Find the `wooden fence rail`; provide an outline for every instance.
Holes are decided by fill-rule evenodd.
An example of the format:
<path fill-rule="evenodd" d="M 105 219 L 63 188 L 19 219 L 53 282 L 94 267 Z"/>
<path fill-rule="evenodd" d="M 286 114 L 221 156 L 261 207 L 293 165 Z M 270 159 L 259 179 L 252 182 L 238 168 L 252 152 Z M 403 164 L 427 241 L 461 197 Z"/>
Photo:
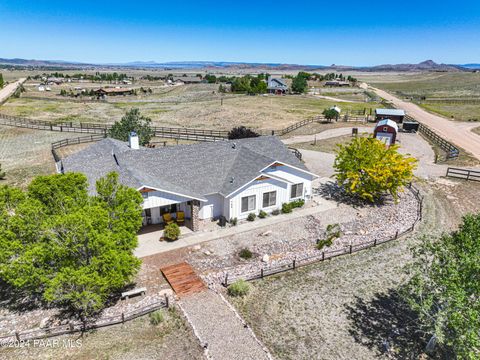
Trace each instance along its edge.
<path fill-rule="evenodd" d="M 417 199 L 418 203 L 416 220 L 414 222 L 411 227 L 403 231 L 397 230 L 394 236 L 384 239 L 376 239 L 356 245 L 350 245 L 341 249 L 329 251 L 322 251 L 315 255 L 302 258 L 296 258 L 289 262 L 277 266 L 265 268 L 260 268 L 258 272 L 254 273 L 232 276 L 227 273 L 222 282 L 222 286 L 228 286 L 240 279 L 248 281 L 260 279 L 269 276 L 281 273 L 289 270 L 293 270 L 298 267 L 308 265 L 337 257 L 343 255 L 350 254 L 394 240 L 401 236 L 414 231 L 416 225 L 422 219 L 423 207 L 423 196 L 421 195 L 419 190 L 410 184 L 409 189 Z"/>
<path fill-rule="evenodd" d="M 61 325 L 42 329 L 37 329 L 20 332 L 16 332 L 13 334 L 0 336 L 0 347 L 35 339 L 40 339 L 90 330 L 118 324 L 126 322 L 160 309 L 169 307 L 169 300 L 167 296 L 165 299 L 151 304 L 127 313 L 122 313 L 118 315 L 100 319 L 101 320 L 86 322 L 76 321 L 72 321 L 65 325 Z"/>
<path fill-rule="evenodd" d="M 448 141 L 444 139 L 438 135 L 428 127 L 420 123 L 419 126 L 418 131 L 423 135 L 439 146 L 440 148 L 446 152 L 446 156 L 447 160 L 457 158 L 459 155 L 459 149 L 454 145 Z"/>
<path fill-rule="evenodd" d="M 472 181 L 480 181 L 480 171 L 478 171 L 467 169 L 455 168 L 447 167 L 446 177 L 450 177 L 462 179 Z"/>

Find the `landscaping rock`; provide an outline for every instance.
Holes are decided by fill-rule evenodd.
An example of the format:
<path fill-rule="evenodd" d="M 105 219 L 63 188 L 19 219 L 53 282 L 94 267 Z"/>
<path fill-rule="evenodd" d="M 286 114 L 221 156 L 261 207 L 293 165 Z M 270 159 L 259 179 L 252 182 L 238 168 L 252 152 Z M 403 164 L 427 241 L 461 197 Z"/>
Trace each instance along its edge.
<path fill-rule="evenodd" d="M 267 262 L 265 263 L 269 262 L 270 258 L 271 257 L 267 254 L 265 254 L 264 256 L 263 254 L 262 261 L 263 262 Z"/>

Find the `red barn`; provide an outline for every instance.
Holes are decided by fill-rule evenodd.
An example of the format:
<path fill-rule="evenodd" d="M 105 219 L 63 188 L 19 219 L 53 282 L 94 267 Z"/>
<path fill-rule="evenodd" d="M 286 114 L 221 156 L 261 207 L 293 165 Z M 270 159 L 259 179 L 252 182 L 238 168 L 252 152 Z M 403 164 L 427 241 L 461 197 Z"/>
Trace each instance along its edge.
<path fill-rule="evenodd" d="M 396 122 L 392 120 L 388 119 L 383 119 L 376 124 L 374 132 L 374 138 L 375 138 L 385 143 L 387 146 L 395 144 L 396 139 L 398 132 L 398 126 Z"/>

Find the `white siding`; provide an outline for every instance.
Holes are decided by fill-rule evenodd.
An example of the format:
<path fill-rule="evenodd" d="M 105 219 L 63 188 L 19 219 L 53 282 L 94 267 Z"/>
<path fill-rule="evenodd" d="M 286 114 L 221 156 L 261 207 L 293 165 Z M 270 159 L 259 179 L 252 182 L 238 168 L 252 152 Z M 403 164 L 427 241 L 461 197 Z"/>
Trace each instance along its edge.
<path fill-rule="evenodd" d="M 152 191 L 147 193 L 149 197 L 145 199 L 142 205 L 143 209 L 153 208 L 167 205 L 190 201 L 191 199 L 177 195 L 165 192 L 157 191 Z"/>
<path fill-rule="evenodd" d="M 199 214 L 199 218 L 201 219 L 216 218 L 220 217 L 223 213 L 224 199 L 221 195 L 218 194 L 206 195 L 207 202 L 202 202 L 200 206 Z"/>
<path fill-rule="evenodd" d="M 264 171 L 265 175 L 270 173 L 274 176 L 279 177 L 288 181 L 292 184 L 304 183 L 304 198 L 309 199 L 312 194 L 312 188 L 311 183 L 314 177 L 299 170 L 292 168 L 288 166 L 279 166 L 275 167 L 269 168 Z M 291 192 L 291 185 L 289 185 L 288 192 L 288 198 L 283 202 L 289 201 Z"/>
<path fill-rule="evenodd" d="M 254 181 L 246 187 L 233 194 L 230 198 L 230 208 L 229 219 L 234 218 L 243 219 L 247 217 L 250 212 L 254 212 L 256 215 L 262 209 L 267 212 L 270 212 L 281 207 L 282 203 L 288 201 L 288 187 L 286 183 L 272 179 L 266 179 L 268 180 Z M 241 201 L 242 197 L 251 196 L 254 194 L 256 198 L 254 210 L 242 213 L 241 208 Z M 276 191 L 276 205 L 267 208 L 263 208 L 263 193 L 272 191 Z"/>

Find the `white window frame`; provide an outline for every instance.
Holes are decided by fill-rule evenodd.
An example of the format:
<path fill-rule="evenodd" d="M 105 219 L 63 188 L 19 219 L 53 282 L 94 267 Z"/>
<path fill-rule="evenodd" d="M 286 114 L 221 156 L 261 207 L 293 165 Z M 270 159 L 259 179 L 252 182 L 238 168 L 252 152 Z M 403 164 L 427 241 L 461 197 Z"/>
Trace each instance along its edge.
<path fill-rule="evenodd" d="M 241 197 L 241 213 L 244 214 L 242 213 L 252 212 L 256 210 L 256 195 L 249 195 Z M 247 205 L 248 209 L 244 211 L 243 208 L 243 199 L 244 199 L 247 198 Z M 250 203 L 250 198 L 253 198 L 253 208 L 251 208 L 249 207 Z"/>
<path fill-rule="evenodd" d="M 265 192 L 262 194 L 262 208 L 267 208 L 271 207 L 276 206 L 277 202 L 277 191 L 275 190 L 271 191 Z M 264 204 L 265 200 L 265 195 L 268 194 L 269 194 L 268 199 L 269 201 L 268 200 L 269 205 L 266 205 Z M 271 198 L 272 197 L 270 194 L 274 194 L 275 200 L 273 204 L 270 204 Z"/>
<path fill-rule="evenodd" d="M 290 190 L 290 199 L 295 199 L 302 198 L 304 193 L 304 183 L 299 183 L 295 184 L 292 184 Z M 301 193 L 299 196 L 298 193 L 298 186 L 301 186 Z M 292 196 L 293 189 L 295 187 L 296 190 L 295 195 L 297 196 Z"/>

